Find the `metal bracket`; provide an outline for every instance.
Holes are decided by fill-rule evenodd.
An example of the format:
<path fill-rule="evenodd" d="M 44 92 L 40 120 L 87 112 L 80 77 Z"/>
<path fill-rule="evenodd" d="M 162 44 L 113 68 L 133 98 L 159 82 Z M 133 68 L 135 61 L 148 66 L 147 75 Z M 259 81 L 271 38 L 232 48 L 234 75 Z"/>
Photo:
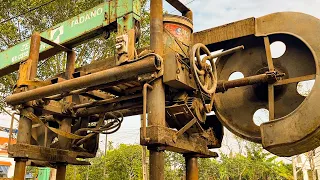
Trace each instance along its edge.
<path fill-rule="evenodd" d="M 194 117 L 191 121 L 190 121 L 176 133 L 173 137 L 173 141 L 176 142 L 177 138 L 180 136 L 189 129 L 196 123 L 197 123 L 197 118 Z"/>

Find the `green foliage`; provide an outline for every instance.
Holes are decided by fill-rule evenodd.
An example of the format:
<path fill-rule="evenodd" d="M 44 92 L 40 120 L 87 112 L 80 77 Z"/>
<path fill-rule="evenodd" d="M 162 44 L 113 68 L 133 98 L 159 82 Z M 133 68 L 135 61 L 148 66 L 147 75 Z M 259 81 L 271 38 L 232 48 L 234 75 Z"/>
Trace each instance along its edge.
<path fill-rule="evenodd" d="M 112 180 L 137 180 L 142 179 L 142 163 L 141 159 L 142 149 L 140 145 L 128 145 L 122 144 L 118 147 L 107 151 L 107 156 L 97 157 L 90 160 L 92 166 L 67 166 L 67 172 L 66 179 L 75 180 L 84 180 L 88 175 L 88 179 L 93 180 L 101 180 L 105 179 Z M 104 175 L 104 168 L 106 168 L 106 175 Z"/>
<path fill-rule="evenodd" d="M 167 180 L 179 180 L 184 176 L 185 168 L 185 162 L 184 157 L 180 154 L 168 151 L 166 151 L 165 154 L 165 176 Z"/>
<path fill-rule="evenodd" d="M 232 156 L 227 155 L 222 153 L 218 159 L 198 159 L 199 173 L 199 180 L 237 179 L 254 180 L 258 179 L 263 180 L 276 180 L 293 179 L 292 174 L 292 164 L 285 164 L 281 161 L 276 161 L 277 157 L 264 151 L 261 146 L 250 142 L 246 147 L 247 156 L 236 154 Z M 73 180 L 84 180 L 87 176 L 89 180 L 138 180 L 142 179 L 142 161 L 141 163 L 142 147 L 139 145 L 131 145 L 121 144 L 119 147 L 108 146 L 113 148 L 108 150 L 106 156 L 97 157 L 90 160 L 92 166 L 67 166 L 67 172 L 66 179 Z M 165 151 L 165 180 L 180 180 L 185 179 L 185 162 L 184 158 L 181 154 Z M 32 172 L 35 177 L 38 172 L 36 168 L 28 167 L 28 172 Z M 106 175 L 104 175 L 104 169 L 106 166 Z"/>
<path fill-rule="evenodd" d="M 142 163 L 141 159 L 142 149 L 140 145 L 128 145 L 122 144 L 116 149 L 108 151 L 106 159 L 107 171 L 107 173 L 108 179 L 113 180 L 140 179 L 142 179 Z"/>

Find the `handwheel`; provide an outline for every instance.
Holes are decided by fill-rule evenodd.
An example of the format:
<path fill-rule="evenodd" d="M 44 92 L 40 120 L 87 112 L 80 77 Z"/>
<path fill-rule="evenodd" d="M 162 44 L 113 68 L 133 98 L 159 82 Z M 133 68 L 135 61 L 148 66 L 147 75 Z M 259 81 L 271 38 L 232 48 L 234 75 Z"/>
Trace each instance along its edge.
<path fill-rule="evenodd" d="M 190 55 L 190 59 L 191 69 L 196 81 L 197 86 L 201 93 L 203 92 L 207 94 L 211 97 L 211 100 L 210 105 L 205 104 L 205 101 L 202 96 L 202 98 L 203 104 L 207 113 L 211 112 L 212 103 L 213 105 L 214 96 L 217 86 L 217 73 L 216 66 L 211 56 L 210 52 L 206 46 L 200 43 L 193 45 Z M 201 56 L 200 57 L 201 51 L 205 53 L 203 59 Z"/>
<path fill-rule="evenodd" d="M 210 57 L 210 52 L 206 46 L 202 44 L 198 43 L 199 44 L 195 44 L 192 48 L 192 51 L 190 56 L 191 66 L 192 71 L 195 77 L 196 81 L 199 86 L 201 90 L 208 94 L 214 94 L 217 86 L 217 73 L 215 64 L 213 60 L 214 59 Z M 200 52 L 201 50 L 207 55 L 202 58 L 201 59 Z M 211 63 L 207 65 L 207 61 Z"/>

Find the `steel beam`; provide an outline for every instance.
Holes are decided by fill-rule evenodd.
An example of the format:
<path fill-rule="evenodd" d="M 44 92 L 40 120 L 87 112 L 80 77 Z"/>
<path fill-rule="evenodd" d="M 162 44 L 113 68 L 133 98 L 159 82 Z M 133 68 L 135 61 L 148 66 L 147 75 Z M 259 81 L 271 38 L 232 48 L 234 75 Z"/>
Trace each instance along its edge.
<path fill-rule="evenodd" d="M 214 50 L 224 49 L 224 48 L 223 44 L 229 40 L 234 40 L 234 39 L 250 35 L 254 35 L 255 33 L 255 18 L 251 17 L 253 18 L 250 18 L 246 19 L 220 26 L 208 29 L 194 33 L 194 43 L 201 43 L 205 45 L 209 48 L 210 51 L 216 51 Z"/>

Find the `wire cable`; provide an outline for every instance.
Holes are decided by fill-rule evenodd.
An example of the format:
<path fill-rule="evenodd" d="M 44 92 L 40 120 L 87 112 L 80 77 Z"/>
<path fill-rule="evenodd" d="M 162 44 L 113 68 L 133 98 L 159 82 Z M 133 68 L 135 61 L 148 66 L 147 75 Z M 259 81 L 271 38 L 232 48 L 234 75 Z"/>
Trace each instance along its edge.
<path fill-rule="evenodd" d="M 47 2 L 35 7 L 30 9 L 27 11 L 12 17 L 2 21 L 0 23 L 1 24 L 5 23 L 12 20 L 12 19 L 16 19 L 16 18 L 24 15 L 38 9 L 51 3 L 57 0 L 51 0 Z"/>

